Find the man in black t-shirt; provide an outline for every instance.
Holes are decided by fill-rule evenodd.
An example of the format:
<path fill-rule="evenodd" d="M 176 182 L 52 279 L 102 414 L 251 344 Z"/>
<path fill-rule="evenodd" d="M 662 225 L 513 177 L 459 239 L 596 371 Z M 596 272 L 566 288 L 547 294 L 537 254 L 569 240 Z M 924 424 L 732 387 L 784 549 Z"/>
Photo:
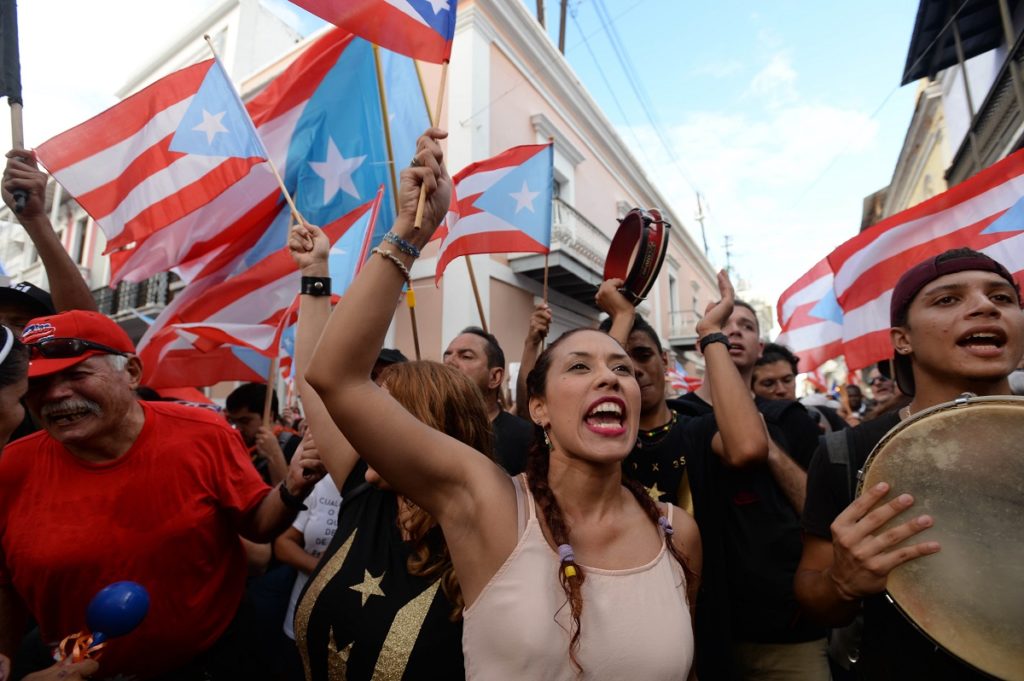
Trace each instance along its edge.
<path fill-rule="evenodd" d="M 799 517 L 803 506 L 807 467 L 818 442 L 819 429 L 800 403 L 783 399 L 767 400 L 756 396 L 755 403 L 767 424 L 771 445 L 767 464 L 738 470 L 713 462 L 703 477 L 693 474 L 695 500 L 700 487 L 706 487 L 710 502 L 696 515 L 699 526 L 703 515 L 702 535 L 707 530 L 705 553 L 718 552 L 727 582 L 715 600 L 701 604 L 712 609 L 725 608 L 729 614 L 731 677 L 701 672 L 701 678 L 757 679 L 766 677 L 799 680 L 829 679 L 825 628 L 809 621 L 801 611 L 793 593 L 793 578 L 801 553 Z M 752 383 L 754 368 L 763 348 L 757 316 L 749 305 L 739 302 L 724 329 L 730 340 L 730 357 L 749 387 Z M 670 402 L 674 409 L 696 416 L 711 411 L 711 383 L 706 380 L 699 390 Z"/>
<path fill-rule="evenodd" d="M 890 311 L 897 381 L 902 392 L 914 399 L 897 414 L 886 414 L 848 431 L 848 462 L 823 446 L 816 452 L 808 476 L 807 499 L 803 515 L 804 549 L 795 583 L 796 595 L 807 612 L 825 625 L 843 627 L 863 611 L 863 633 L 856 670 L 860 678 L 881 681 L 915 678 L 938 680 L 988 678 L 937 648 L 884 597 L 888 574 L 897 566 L 941 550 L 936 541 L 902 544 L 933 524 L 929 516 L 908 517 L 914 499 L 901 493 L 879 506 L 889 487 L 881 483 L 852 501 L 852 479 L 881 438 L 904 417 L 953 399 L 966 392 L 982 395 L 1011 394 L 1007 377 L 1024 355 L 1024 321 L 1018 284 L 1004 267 L 984 254 L 960 248 L 931 258 L 908 270 L 894 287 Z M 896 515 L 906 521 L 883 534 L 877 531 Z"/>
<path fill-rule="evenodd" d="M 788 657 L 785 664 L 790 670 L 788 679 L 827 679 L 824 651 L 824 629 L 798 621 L 791 579 L 800 553 L 797 503 L 802 503 L 803 471 L 773 442 L 766 461 L 763 451 L 728 450 L 714 454 L 710 445 L 715 429 L 712 403 L 693 399 L 665 400 L 665 357 L 655 331 L 646 323 L 610 281 L 599 289 L 598 305 L 610 315 L 601 327 L 623 343 L 633 361 L 641 391 L 641 417 L 637 445 L 622 465 L 625 474 L 642 482 L 657 499 L 670 500 L 693 511 L 701 533 L 704 557 L 701 591 L 698 598 L 696 636 L 698 675 L 701 679 L 750 679 L 757 664 L 745 661 L 748 656 L 766 655 L 767 647 L 777 654 L 781 643 L 784 655 L 807 641 L 817 641 L 817 676 Z M 785 440 L 776 422 L 797 419 L 793 432 L 800 433 L 808 462 L 817 440 L 817 428 L 797 404 L 792 410 L 769 405 L 770 427 L 779 443 Z M 751 407 L 749 362 L 737 362 L 735 349 L 730 349 L 732 366 L 740 376 L 739 392 L 724 402 L 732 411 L 741 403 Z M 747 320 L 750 311 L 738 303 L 723 331 L 732 342 L 740 319 Z M 794 482 L 785 489 L 775 483 L 769 468 L 782 467 Z M 748 346 L 756 354 L 761 349 L 755 334 Z M 710 376 L 705 382 L 708 400 L 713 397 Z M 786 561 L 780 567 L 777 555 Z"/>
<path fill-rule="evenodd" d="M 531 423 L 502 409 L 499 399 L 506 369 L 505 356 L 495 336 L 478 327 L 468 327 L 453 339 L 443 353 L 443 361 L 471 379 L 480 389 L 488 409 L 488 417 L 492 423 L 495 459 L 511 475 L 516 475 L 525 469 L 528 449 L 534 436 L 534 429 Z"/>

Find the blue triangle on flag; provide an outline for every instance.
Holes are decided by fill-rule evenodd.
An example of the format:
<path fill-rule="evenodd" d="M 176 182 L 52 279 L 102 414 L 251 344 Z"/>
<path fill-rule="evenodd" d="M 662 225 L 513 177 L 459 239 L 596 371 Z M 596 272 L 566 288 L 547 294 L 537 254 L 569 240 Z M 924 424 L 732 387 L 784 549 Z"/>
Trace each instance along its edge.
<path fill-rule="evenodd" d="M 843 324 L 844 314 L 833 289 L 829 289 L 817 304 L 810 310 L 808 314 L 813 317 L 841 324 Z"/>
<path fill-rule="evenodd" d="M 406 4 L 414 10 L 428 26 L 446 39 L 450 39 L 454 23 L 451 19 L 452 5 L 456 4 L 456 0 L 398 0 L 397 5 Z"/>
<path fill-rule="evenodd" d="M 234 90 L 219 62 L 214 59 L 200 87 L 194 96 L 171 141 L 169 149 L 176 152 L 208 156 L 250 158 L 255 157 L 266 158 L 266 153 L 248 114 Z"/>
<path fill-rule="evenodd" d="M 550 145 L 510 171 L 474 201 L 474 206 L 516 227 L 541 244 L 550 245 L 552 170 L 552 150 Z"/>
<path fill-rule="evenodd" d="M 981 234 L 987 234 L 1024 231 L 1024 198 L 1019 200 L 1001 216 L 981 232 Z"/>

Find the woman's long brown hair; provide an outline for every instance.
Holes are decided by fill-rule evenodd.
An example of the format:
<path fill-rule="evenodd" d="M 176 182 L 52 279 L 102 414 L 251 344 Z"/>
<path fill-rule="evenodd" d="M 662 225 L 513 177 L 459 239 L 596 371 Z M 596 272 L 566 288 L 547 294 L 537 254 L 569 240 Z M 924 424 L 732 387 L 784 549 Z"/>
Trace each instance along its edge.
<path fill-rule="evenodd" d="M 416 361 L 392 364 L 382 372 L 381 379 L 390 394 L 412 414 L 424 423 L 455 438 L 492 458 L 492 429 L 481 392 L 471 380 L 453 368 L 431 361 Z M 401 527 L 407 532 L 413 545 L 407 564 L 409 575 L 431 577 L 438 575 L 445 595 L 454 606 L 450 617 L 454 622 L 461 617 L 464 606 L 461 590 L 454 572 L 448 548 L 441 531 L 432 531 L 437 525 L 436 520 L 421 508 L 410 504 L 411 512 Z"/>
<path fill-rule="evenodd" d="M 544 431 L 540 425 L 536 425 L 535 437 L 528 454 L 526 473 L 528 485 L 553 541 L 558 545 L 571 544 L 570 533 L 557 498 L 548 482 L 549 461 L 550 451 L 544 443 L 546 439 Z M 580 620 L 583 608 L 582 586 L 586 578 L 585 570 L 575 560 L 558 564 L 558 577 L 571 611 L 570 645 L 569 652 L 571 662 L 578 672 L 582 673 L 582 668 L 577 657 L 581 632 Z M 527 378 L 527 397 L 544 397 L 546 392 L 546 378 L 552 362 L 552 353 L 568 338 L 580 332 L 601 332 L 588 329 L 575 329 L 564 334 L 541 353 Z M 655 502 L 639 482 L 623 477 L 623 484 L 632 494 L 654 524 L 658 526 L 662 513 Z M 664 533 L 666 548 L 682 567 L 688 583 L 696 577 L 686 558 L 676 547 L 670 534 Z M 565 565 L 573 565 L 576 576 L 566 576 Z"/>

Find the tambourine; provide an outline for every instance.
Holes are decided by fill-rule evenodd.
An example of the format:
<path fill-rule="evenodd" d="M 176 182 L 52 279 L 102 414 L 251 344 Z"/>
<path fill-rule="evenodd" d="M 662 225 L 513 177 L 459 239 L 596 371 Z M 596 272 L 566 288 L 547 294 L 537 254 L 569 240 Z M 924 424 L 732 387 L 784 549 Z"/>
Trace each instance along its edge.
<path fill-rule="evenodd" d="M 875 447 L 861 472 L 857 495 L 881 481 L 891 484 L 887 502 L 894 494 L 911 493 L 916 501 L 910 512 L 894 517 L 879 533 L 924 512 L 933 517 L 934 526 L 906 540 L 905 545 L 933 539 L 940 543 L 940 552 L 908 561 L 889 572 L 886 591 L 901 613 L 933 642 L 964 662 L 1001 680 L 1024 681 L 1024 531 L 1020 528 L 1024 510 L 1024 396 L 965 397 L 924 410 L 897 425 Z"/>
<path fill-rule="evenodd" d="M 620 291 L 634 306 L 643 301 L 653 285 L 666 255 L 671 225 L 664 220 L 659 210 L 634 208 L 622 219 L 611 243 L 605 264 L 604 279 L 620 278 L 625 282 Z"/>

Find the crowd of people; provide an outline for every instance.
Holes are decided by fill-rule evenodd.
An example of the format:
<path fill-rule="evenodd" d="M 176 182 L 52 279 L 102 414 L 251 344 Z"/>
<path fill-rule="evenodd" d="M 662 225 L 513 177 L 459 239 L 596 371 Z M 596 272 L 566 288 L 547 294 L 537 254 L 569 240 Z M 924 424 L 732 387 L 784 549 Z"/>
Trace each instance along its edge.
<path fill-rule="evenodd" d="M 505 398 L 507 362 L 498 339 L 480 328 L 468 327 L 451 340 L 440 361 L 411 361 L 383 344 L 411 265 L 449 209 L 451 185 L 440 148 L 444 132 L 433 128 L 420 138 L 412 165 L 402 172 L 398 214 L 390 233 L 332 311 L 326 235 L 312 224 L 293 225 L 288 244 L 302 279 L 293 371 L 301 410 L 282 409 L 264 384 L 243 384 L 228 396 L 223 412 L 159 399 L 140 385 L 142 368 L 131 339 L 96 307 L 44 215 L 45 179 L 24 149 L 9 153 L 2 198 L 21 188 L 30 198 L 19 216 L 50 274 L 51 293 L 25 283 L 0 289 L 0 679 L 101 679 L 236 679 L 695 679 L 714 680 L 971 679 L 988 677 L 934 644 L 885 597 L 887 577 L 895 567 L 942 551 L 910 495 L 883 482 L 856 494 L 857 473 L 882 437 L 911 416 L 963 394 L 1006 395 L 1024 354 L 1024 320 L 1018 283 L 1000 263 L 962 248 L 927 259 L 903 274 L 893 293 L 891 315 L 893 355 L 836 395 L 796 399 L 797 357 L 785 346 L 763 343 L 758 317 L 719 273 L 719 300 L 709 305 L 695 328 L 706 371 L 701 388 L 677 398 L 665 388 L 668 357 L 657 333 L 621 292 L 622 280 L 604 281 L 594 298 L 606 321 L 550 339 L 551 310 L 540 304 L 530 318 L 514 402 Z M 103 586 L 123 580 L 138 582 L 150 593 L 150 610 L 137 629 L 106 643 L 93 660 L 53 659 L 65 638 L 88 632 L 87 603 Z M 422 228 L 413 227 L 421 188 L 426 196 Z"/>

